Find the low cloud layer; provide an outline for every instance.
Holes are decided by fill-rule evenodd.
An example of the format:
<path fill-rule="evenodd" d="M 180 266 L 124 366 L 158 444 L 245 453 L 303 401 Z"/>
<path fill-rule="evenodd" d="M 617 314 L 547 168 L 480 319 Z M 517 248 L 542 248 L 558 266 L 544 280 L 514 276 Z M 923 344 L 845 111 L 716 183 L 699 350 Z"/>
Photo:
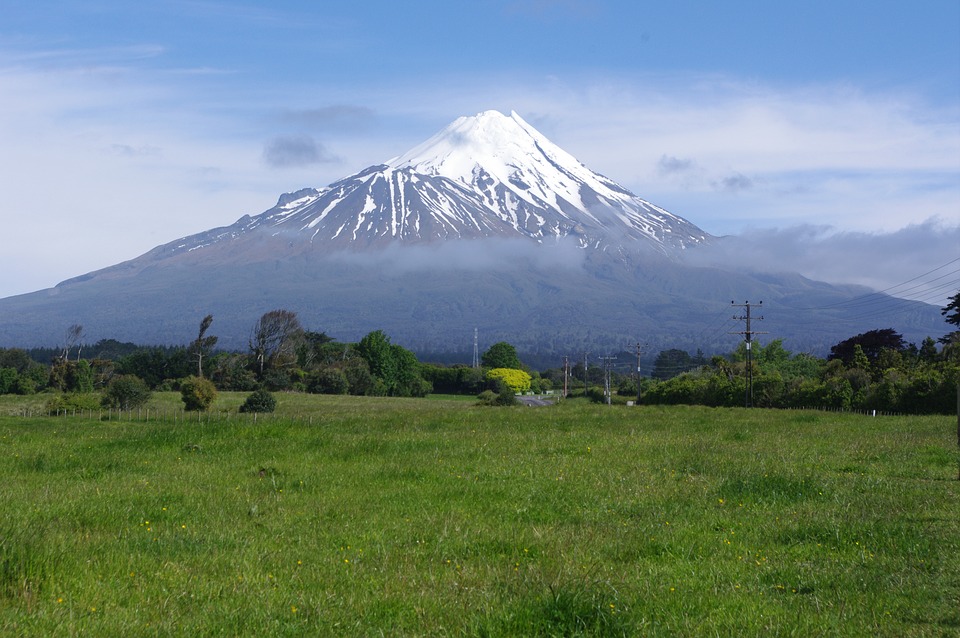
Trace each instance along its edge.
<path fill-rule="evenodd" d="M 779 229 L 763 229 L 721 238 L 715 245 L 690 251 L 683 258 L 692 265 L 711 266 L 754 272 L 796 272 L 812 279 L 839 284 L 860 284 L 891 295 L 941 305 L 960 289 L 960 225 L 934 219 L 889 233 L 875 233 L 840 231 L 829 227 L 808 225 Z"/>

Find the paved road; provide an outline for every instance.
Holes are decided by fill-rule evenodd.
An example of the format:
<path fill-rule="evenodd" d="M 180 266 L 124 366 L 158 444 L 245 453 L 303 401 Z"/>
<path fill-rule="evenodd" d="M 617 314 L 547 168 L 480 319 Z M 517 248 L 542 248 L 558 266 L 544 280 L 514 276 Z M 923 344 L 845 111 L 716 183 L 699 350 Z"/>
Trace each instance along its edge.
<path fill-rule="evenodd" d="M 519 402 L 527 406 L 534 407 L 539 407 L 553 405 L 555 399 L 545 399 L 538 396 L 526 395 L 524 396 L 518 396 L 517 398 Z"/>

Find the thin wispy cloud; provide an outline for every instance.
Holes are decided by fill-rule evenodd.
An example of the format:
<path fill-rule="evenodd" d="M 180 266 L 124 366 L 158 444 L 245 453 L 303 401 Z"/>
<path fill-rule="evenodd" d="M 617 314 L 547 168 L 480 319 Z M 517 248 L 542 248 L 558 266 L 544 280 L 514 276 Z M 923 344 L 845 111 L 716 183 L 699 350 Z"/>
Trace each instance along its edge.
<path fill-rule="evenodd" d="M 122 156 L 132 158 L 158 156 L 161 152 L 160 148 L 148 145 L 143 145 L 135 146 L 127 144 L 112 144 L 109 148 L 112 153 Z"/>
<path fill-rule="evenodd" d="M 293 110 L 285 110 L 278 115 L 277 120 L 282 123 L 314 130 L 327 131 L 331 130 L 344 131 L 359 131 L 369 129 L 377 118 L 372 108 L 356 105 L 337 104 L 333 105 Z"/>

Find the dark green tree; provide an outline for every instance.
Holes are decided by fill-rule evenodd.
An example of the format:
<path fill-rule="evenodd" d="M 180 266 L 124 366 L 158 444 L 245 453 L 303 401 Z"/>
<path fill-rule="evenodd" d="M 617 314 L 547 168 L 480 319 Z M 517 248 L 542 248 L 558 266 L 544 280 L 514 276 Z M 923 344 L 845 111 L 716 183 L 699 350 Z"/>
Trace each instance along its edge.
<path fill-rule="evenodd" d="M 377 330 L 366 335 L 356 346 L 356 351 L 367 362 L 370 374 L 382 383 L 382 392 L 392 396 L 424 396 L 430 392 L 431 386 L 419 374 L 419 364 L 414 353 L 390 342 L 390 338 L 381 331 Z M 376 384 L 373 390 L 376 394 Z"/>
<path fill-rule="evenodd" d="M 370 373 L 374 376 L 380 378 L 385 383 L 396 378 L 396 363 L 394 359 L 392 345 L 388 336 L 381 330 L 376 330 L 365 335 L 356 346 L 356 351 L 368 364 Z"/>
<path fill-rule="evenodd" d="M 901 352 L 906 349 L 907 345 L 902 336 L 890 327 L 886 329 L 872 330 L 855 336 L 845 340 L 831 347 L 830 354 L 827 360 L 840 360 L 846 365 L 850 366 L 854 362 L 855 348 L 859 344 L 871 365 L 876 364 L 878 358 L 883 350 L 887 349 Z"/>
<path fill-rule="evenodd" d="M 244 402 L 239 408 L 239 412 L 246 413 L 272 413 L 276 407 L 276 399 L 270 392 L 264 389 L 258 389 L 249 395 Z"/>
<path fill-rule="evenodd" d="M 307 389 L 310 393 L 323 394 L 347 394 L 350 389 L 350 383 L 343 371 L 334 367 L 325 367 L 311 372 L 307 375 L 306 382 Z"/>
<path fill-rule="evenodd" d="M 16 369 L 9 367 L 0 368 L 0 394 L 10 394 L 14 392 L 19 375 Z"/>
<path fill-rule="evenodd" d="M 960 329 L 960 290 L 956 294 L 949 298 L 949 301 L 945 307 L 941 309 L 941 314 L 945 316 L 945 321 L 950 324 L 956 326 Z"/>
<path fill-rule="evenodd" d="M 481 358 L 481 366 L 488 368 L 501 368 L 520 369 L 522 366 L 514 346 L 506 342 L 501 341 L 492 345 L 483 354 Z"/>
<path fill-rule="evenodd" d="M 151 397 L 150 389 L 142 379 L 133 375 L 120 375 L 111 380 L 104 392 L 101 404 L 105 407 L 127 410 L 144 405 Z"/>
<path fill-rule="evenodd" d="M 248 368 L 249 358 L 246 354 L 232 353 L 219 353 L 210 359 L 210 378 L 218 389 L 226 391 L 250 391 L 256 389 L 257 385 L 255 373 Z"/>
<path fill-rule="evenodd" d="M 117 361 L 116 370 L 118 374 L 133 374 L 144 380 L 152 388 L 156 390 L 164 380 L 181 378 L 190 374 L 193 367 L 187 350 L 182 347 L 176 348 L 149 347 L 137 349 L 123 356 Z"/>
<path fill-rule="evenodd" d="M 935 361 L 938 354 L 935 340 L 928 336 L 923 341 L 918 352 L 918 359 L 924 363 L 930 363 Z"/>
<path fill-rule="evenodd" d="M 94 384 L 93 372 L 88 361 L 84 360 L 74 361 L 59 358 L 51 367 L 47 385 L 51 388 L 65 392 L 92 392 Z"/>
<path fill-rule="evenodd" d="M 28 353 L 24 350 L 16 348 L 6 349 L 0 348 L 0 368 L 14 368 L 18 374 L 22 374 L 35 364 Z"/>

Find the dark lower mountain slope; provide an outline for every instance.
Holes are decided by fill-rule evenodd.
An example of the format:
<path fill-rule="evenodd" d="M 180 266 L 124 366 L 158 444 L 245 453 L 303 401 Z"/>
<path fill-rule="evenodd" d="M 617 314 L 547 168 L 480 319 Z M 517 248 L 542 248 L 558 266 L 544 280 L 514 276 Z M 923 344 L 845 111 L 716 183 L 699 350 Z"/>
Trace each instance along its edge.
<path fill-rule="evenodd" d="M 869 329 L 892 327 L 914 342 L 947 332 L 937 307 L 887 297 L 880 313 L 847 302 L 869 291 L 856 287 L 838 287 L 792 275 L 748 275 L 686 266 L 655 255 L 629 262 L 582 249 L 493 240 L 390 249 L 376 253 L 297 253 L 272 259 L 222 264 L 199 253 L 176 260 L 136 260 L 34 293 L 0 300 L 0 346 L 57 345 L 70 324 L 83 324 L 89 341 L 108 338 L 139 343 L 175 344 L 190 342 L 205 314 L 215 315 L 211 334 L 219 335 L 221 347 L 245 349 L 252 325 L 262 313 L 279 307 L 297 312 L 304 326 L 350 342 L 377 328 L 419 353 L 463 353 L 463 362 L 469 362 L 474 328 L 480 329 L 481 347 L 505 339 L 536 360 L 555 361 L 564 354 L 614 352 L 640 340 L 650 353 L 673 347 L 724 353 L 736 346 L 743 324 L 730 318 L 743 312 L 729 302 L 763 302 L 753 329 L 770 332 L 756 338 L 762 342 L 781 337 L 789 350 L 824 354 L 832 344 Z"/>

